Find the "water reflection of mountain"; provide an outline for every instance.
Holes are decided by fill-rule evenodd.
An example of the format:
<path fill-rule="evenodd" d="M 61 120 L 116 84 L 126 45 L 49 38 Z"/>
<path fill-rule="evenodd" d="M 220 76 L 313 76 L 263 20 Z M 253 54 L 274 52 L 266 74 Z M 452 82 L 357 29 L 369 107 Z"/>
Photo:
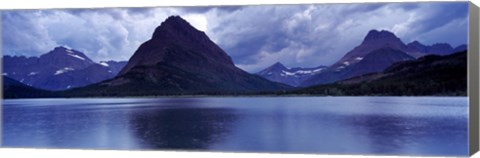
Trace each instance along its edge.
<path fill-rule="evenodd" d="M 233 123 L 236 119 L 233 109 L 209 107 L 206 107 L 196 100 L 189 100 L 179 99 L 173 102 L 168 100 L 158 104 L 165 108 L 149 108 L 142 112 L 133 113 L 130 117 L 130 129 L 135 136 L 142 141 L 140 143 L 151 149 L 168 149 L 203 150 L 208 149 L 209 145 L 221 140 L 230 132 Z M 179 104 L 179 106 L 163 105 L 171 103 Z"/>

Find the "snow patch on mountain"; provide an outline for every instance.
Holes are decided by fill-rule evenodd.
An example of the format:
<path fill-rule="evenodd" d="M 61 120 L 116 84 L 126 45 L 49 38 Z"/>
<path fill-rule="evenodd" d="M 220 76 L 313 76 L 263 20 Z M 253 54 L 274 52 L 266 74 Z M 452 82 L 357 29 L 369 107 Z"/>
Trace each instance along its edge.
<path fill-rule="evenodd" d="M 75 54 L 70 54 L 70 53 L 67 55 L 80 59 L 80 60 L 84 60 L 86 59 L 80 56 Z M 68 49 L 67 51 L 69 51 Z"/>
<path fill-rule="evenodd" d="M 59 75 L 69 71 L 73 71 L 75 69 L 68 67 L 66 67 L 62 69 L 56 71 L 54 75 Z"/>
<path fill-rule="evenodd" d="M 68 54 L 69 56 L 73 56 L 71 57 L 77 58 L 81 60 L 85 60 L 85 58 L 80 56 L 76 54 L 74 54 L 76 53 L 71 50 L 73 49 L 67 49 L 69 48 L 65 49 L 65 50 Z"/>
<path fill-rule="evenodd" d="M 319 69 L 307 70 L 299 70 L 295 71 L 291 72 L 293 71 L 288 71 L 282 70 L 282 71 L 281 75 L 284 76 L 292 76 L 303 75 L 314 74 L 320 72 L 326 68 L 317 68 Z M 288 69 L 288 70 L 292 70 L 290 69 L 292 68 Z"/>
<path fill-rule="evenodd" d="M 324 70 L 328 70 L 326 66 L 320 66 L 313 68 L 291 67 L 286 67 L 282 64 L 279 61 L 271 66 L 257 73 L 256 74 L 261 76 L 271 81 L 273 81 L 283 83 L 294 86 L 298 86 L 302 81 L 316 74 L 322 73 Z"/>
<path fill-rule="evenodd" d="M 72 50 L 72 48 L 66 45 L 61 46 L 65 48 L 68 50 Z"/>
<path fill-rule="evenodd" d="M 99 64 L 106 67 L 109 67 L 108 63 L 107 63 L 103 61 L 102 60 Z"/>
<path fill-rule="evenodd" d="M 340 71 L 346 67 L 343 65 L 338 67 L 337 67 L 335 71 Z"/>
<path fill-rule="evenodd" d="M 30 76 L 37 75 L 39 73 L 37 72 L 31 72 L 27 75 Z"/>

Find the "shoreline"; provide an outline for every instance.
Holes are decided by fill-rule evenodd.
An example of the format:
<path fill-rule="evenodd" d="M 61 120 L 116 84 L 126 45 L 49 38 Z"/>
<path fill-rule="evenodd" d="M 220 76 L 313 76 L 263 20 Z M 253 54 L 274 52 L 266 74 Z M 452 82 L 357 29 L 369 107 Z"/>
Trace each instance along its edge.
<path fill-rule="evenodd" d="M 441 95 L 423 96 L 390 96 L 376 95 L 354 96 L 338 96 L 316 95 L 172 95 L 170 96 L 165 95 L 161 96 L 125 96 L 119 97 L 107 96 L 101 97 L 103 96 L 97 97 L 99 96 L 91 97 L 56 97 L 34 98 L 2 98 L 2 100 L 10 100 L 33 99 L 128 99 L 136 98 L 139 99 L 144 99 L 167 98 L 263 98 L 270 98 L 293 97 L 291 98 L 300 97 L 328 97 L 347 98 L 370 97 L 386 97 L 384 98 L 393 97 L 413 97 L 417 98 L 424 97 L 433 97 L 437 98 L 446 97 L 454 97 L 463 98 L 463 97 L 467 98 L 470 96 L 460 96 L 462 95 L 454 96 Z"/>

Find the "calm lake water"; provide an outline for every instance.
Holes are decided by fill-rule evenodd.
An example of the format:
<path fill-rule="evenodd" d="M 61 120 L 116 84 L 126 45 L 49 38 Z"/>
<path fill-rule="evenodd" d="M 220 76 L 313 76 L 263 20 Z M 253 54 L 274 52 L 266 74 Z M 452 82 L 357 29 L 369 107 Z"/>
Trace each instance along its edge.
<path fill-rule="evenodd" d="M 3 147 L 66 148 L 152 150 L 174 150 L 258 152 L 348 154 L 415 155 L 436 155 L 465 156 L 468 152 L 467 122 L 468 118 L 468 97 L 245 97 L 230 97 L 214 98 L 206 97 L 204 98 L 154 98 L 98 99 L 24 99 L 3 101 Z"/>

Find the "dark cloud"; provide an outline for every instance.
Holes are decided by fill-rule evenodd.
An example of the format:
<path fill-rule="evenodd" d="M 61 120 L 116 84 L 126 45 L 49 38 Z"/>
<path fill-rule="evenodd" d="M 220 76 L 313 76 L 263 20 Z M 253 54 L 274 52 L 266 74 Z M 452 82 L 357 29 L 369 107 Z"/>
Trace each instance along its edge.
<path fill-rule="evenodd" d="M 193 6 L 189 7 L 183 7 L 179 8 L 179 10 L 185 13 L 192 13 L 203 14 L 208 12 L 212 10 L 218 10 L 224 12 L 233 12 L 241 9 L 245 6 Z"/>
<path fill-rule="evenodd" d="M 432 7 L 430 7 L 431 11 L 430 13 L 426 12 L 424 13 L 431 15 L 411 24 L 417 27 L 419 32 L 422 32 L 434 29 L 445 25 L 454 20 L 461 18 L 467 18 L 468 14 L 467 9 L 468 11 L 468 3 L 457 3 L 446 2 L 442 3 L 437 3 L 439 4 Z"/>
<path fill-rule="evenodd" d="M 405 22 L 403 27 L 405 28 L 403 35 L 404 42 L 410 42 L 414 40 L 419 40 L 424 43 L 431 44 L 441 42 L 447 42 L 453 45 L 467 44 L 468 14 L 468 3 L 464 2 L 438 2 L 436 3 L 413 3 L 408 5 L 418 4 L 416 6 L 410 8 L 416 8 L 407 11 L 412 14 L 409 22 Z M 437 30 L 444 30 L 441 32 Z M 447 35 L 451 37 L 446 37 Z"/>
<path fill-rule="evenodd" d="M 236 65 L 250 72 L 255 72 L 278 61 L 292 67 L 296 66 L 309 67 L 331 64 L 340 58 L 348 51 L 359 44 L 369 30 L 374 29 L 385 29 L 393 32 L 405 42 L 418 40 L 426 44 L 430 44 L 438 42 L 446 42 L 456 45 L 467 43 L 468 7 L 467 2 L 431 2 L 429 3 L 373 3 L 351 4 L 287 5 L 233 6 L 180 7 L 140 8 L 69 9 L 65 10 L 52 10 L 4 11 L 2 15 L 3 43 L 2 53 L 7 54 L 38 55 L 44 53 L 58 45 L 67 45 L 73 48 L 84 51 L 95 60 L 127 60 L 138 47 L 142 43 L 150 38 L 153 31 L 164 19 L 171 15 L 180 15 L 196 27 L 204 31 L 232 57 Z"/>
<path fill-rule="evenodd" d="M 366 4 L 336 4 L 314 5 L 283 5 L 274 7 L 270 6 L 250 6 L 231 14 L 221 15 L 214 17 L 215 26 L 209 30 L 218 39 L 218 43 L 233 57 L 236 64 L 249 71 L 254 72 L 275 62 L 280 61 L 290 66 L 298 66 L 311 67 L 321 65 L 328 65 L 334 62 L 348 51 L 359 44 L 368 31 L 372 29 L 384 29 L 395 32 L 403 41 L 408 42 L 414 39 L 424 40 L 429 45 L 433 40 L 439 42 L 462 43 L 466 43 L 466 25 L 457 26 L 451 31 L 428 33 L 435 29 L 445 27 L 458 19 L 466 19 L 467 12 L 465 3 L 368 3 Z M 453 38 L 445 38 L 454 30 L 461 32 Z"/>
<path fill-rule="evenodd" d="M 181 11 L 186 12 L 193 13 L 197 13 L 202 14 L 207 12 L 213 9 L 215 9 L 215 7 L 206 6 L 202 6 L 200 7 L 186 7 L 180 8 Z"/>
<path fill-rule="evenodd" d="M 388 5 L 390 3 L 369 3 L 367 4 L 353 5 L 347 4 L 343 4 L 351 7 L 346 7 L 346 9 L 342 11 L 345 13 L 363 13 L 376 11 L 376 10 Z"/>
<path fill-rule="evenodd" d="M 31 17 L 24 14 L 19 13 L 11 11 L 3 11 L 2 14 L 2 42 L 2 53 L 12 55 L 21 55 L 30 56 L 38 54 L 40 52 L 48 50 L 51 47 L 56 45 L 56 43 L 50 39 L 46 30 L 33 21 L 31 21 Z M 34 11 L 23 11 L 31 14 L 35 17 L 41 16 L 41 13 Z"/>
<path fill-rule="evenodd" d="M 409 11 L 419 8 L 419 3 L 413 2 L 411 3 L 399 3 L 395 5 L 395 6 L 400 8 L 406 11 Z"/>
<path fill-rule="evenodd" d="M 152 9 L 134 8 L 129 9 L 113 8 L 106 9 L 73 9 L 51 10 L 8 11 L 3 12 L 2 17 L 4 45 L 2 52 L 5 54 L 19 54 L 31 56 L 37 56 L 47 52 L 57 46 L 64 45 L 83 51 L 89 56 L 97 60 L 127 60 L 139 45 L 150 37 L 152 30 L 168 15 L 164 14 L 152 14 Z"/>

